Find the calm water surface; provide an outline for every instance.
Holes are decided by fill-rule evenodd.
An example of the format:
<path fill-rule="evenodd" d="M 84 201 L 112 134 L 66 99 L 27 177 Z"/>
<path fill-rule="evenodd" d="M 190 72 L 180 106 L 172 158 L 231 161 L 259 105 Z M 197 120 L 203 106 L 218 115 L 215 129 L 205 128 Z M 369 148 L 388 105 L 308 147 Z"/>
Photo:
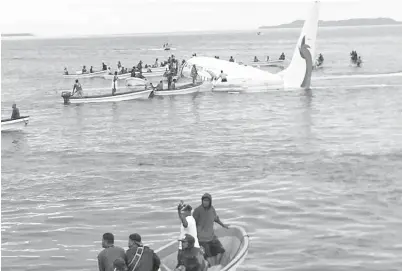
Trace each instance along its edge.
<path fill-rule="evenodd" d="M 145 243 L 156 249 L 178 236 L 179 230 L 176 207 L 180 199 L 197 207 L 204 192 L 211 192 L 218 213 L 225 223 L 243 225 L 251 237 L 249 254 L 240 270 L 344 270 L 381 271 L 402 270 L 402 82 L 401 27 L 380 27 L 377 32 L 370 28 L 320 29 L 317 50 L 325 55 L 325 68 L 314 72 L 312 91 L 284 91 L 247 94 L 228 94 L 205 92 L 195 95 L 160 98 L 144 101 L 63 106 L 60 95 L 62 90 L 72 88 L 73 82 L 60 77 L 64 65 L 73 71 L 83 65 L 99 67 L 103 60 L 115 66 L 119 59 L 124 65 L 134 65 L 141 59 L 146 63 L 152 63 L 156 57 L 164 60 L 171 52 L 146 49 L 157 48 L 166 42 L 173 43 L 177 50 L 172 52 L 180 59 L 187 58 L 193 53 L 252 61 L 253 56 L 277 58 L 282 51 L 290 58 L 300 30 L 268 30 L 260 37 L 254 33 L 204 34 L 200 36 L 171 36 L 9 41 L 2 41 L 2 119 L 11 116 L 11 103 L 16 101 L 22 115 L 31 115 L 31 122 L 22 132 L 3 132 L 1 136 L 2 270 L 97 270 L 96 256 L 101 250 L 100 240 L 103 233 L 109 231 L 115 234 L 116 244 L 126 248 L 128 235 L 137 232 L 141 234 Z M 360 70 L 349 66 L 349 52 L 354 49 L 363 56 L 364 64 Z M 102 79 L 81 79 L 84 89 L 110 86 L 110 82 Z"/>

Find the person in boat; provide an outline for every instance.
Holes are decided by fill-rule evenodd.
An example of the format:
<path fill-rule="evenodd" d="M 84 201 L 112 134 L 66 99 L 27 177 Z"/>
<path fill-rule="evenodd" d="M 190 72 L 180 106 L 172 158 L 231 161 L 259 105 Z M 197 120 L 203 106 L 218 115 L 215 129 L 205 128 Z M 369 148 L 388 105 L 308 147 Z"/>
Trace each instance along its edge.
<path fill-rule="evenodd" d="M 158 85 L 154 87 L 152 83 L 150 83 L 151 87 L 155 90 L 158 91 L 162 91 L 163 89 L 163 81 L 161 80 L 158 84 Z"/>
<path fill-rule="evenodd" d="M 112 87 L 112 95 L 116 95 L 115 94 L 117 90 L 117 85 L 118 77 L 117 72 L 116 70 L 113 78 Z"/>
<path fill-rule="evenodd" d="M 266 58 L 266 62 L 269 62 L 270 58 L 268 55 Z"/>
<path fill-rule="evenodd" d="M 161 264 L 160 258 L 158 256 L 154 251 L 147 246 L 144 246 L 141 240 L 141 236 L 136 233 L 129 235 L 128 245 L 129 249 L 126 252 L 126 261 L 128 267 L 128 271 L 157 271 Z"/>
<path fill-rule="evenodd" d="M 107 66 L 103 61 L 102 63 L 102 70 L 105 71 L 107 70 Z"/>
<path fill-rule="evenodd" d="M 82 69 L 82 72 L 83 74 L 87 72 L 86 66 L 84 65 Z"/>
<path fill-rule="evenodd" d="M 231 56 L 229 60 L 229 62 L 235 62 L 232 56 Z"/>
<path fill-rule="evenodd" d="M 122 66 L 120 61 L 118 61 L 117 66 L 118 69 L 122 68 L 120 67 Z"/>
<path fill-rule="evenodd" d="M 113 263 L 113 265 L 114 271 L 127 271 L 127 267 L 125 259 L 121 258 L 116 259 Z"/>
<path fill-rule="evenodd" d="M 104 233 L 102 239 L 102 246 L 104 249 L 99 253 L 98 258 L 98 263 L 99 271 L 113 271 L 114 269 L 114 264 L 115 260 L 120 258 L 125 259 L 126 259 L 126 254 L 123 248 L 116 246 L 114 246 L 114 235 L 111 233 Z"/>
<path fill-rule="evenodd" d="M 136 75 L 135 71 L 135 67 L 134 65 L 131 71 L 131 77 L 135 77 Z"/>
<path fill-rule="evenodd" d="M 196 222 L 197 230 L 197 235 L 200 246 L 204 248 L 205 254 L 205 259 L 212 257 L 216 256 L 219 263 L 225 250 L 223 246 L 219 240 L 216 236 L 214 230 L 214 221 L 220 225 L 224 228 L 228 229 L 229 225 L 223 223 L 217 214 L 215 209 L 212 205 L 212 197 L 209 193 L 205 193 L 201 198 L 202 202 L 200 206 L 195 209 L 193 213 L 193 216 Z"/>
<path fill-rule="evenodd" d="M 145 78 L 142 73 L 142 70 L 139 70 L 139 71 L 136 75 L 137 78 L 145 79 Z"/>
<path fill-rule="evenodd" d="M 20 115 L 18 107 L 17 109 L 15 102 L 12 106 L 13 111 L 12 109 L 11 121 L 12 120 L 21 118 L 20 117 Z"/>
<path fill-rule="evenodd" d="M 254 62 L 259 62 L 258 58 L 257 57 L 256 55 L 254 58 Z"/>
<path fill-rule="evenodd" d="M 139 62 L 137 65 L 137 69 L 140 71 L 142 71 L 142 66 L 143 68 L 142 63 L 144 62 L 140 61 Z"/>
<path fill-rule="evenodd" d="M 84 96 L 83 95 L 82 91 L 82 87 L 81 84 L 80 84 L 78 79 L 77 78 L 73 87 L 72 95 L 73 97 L 75 93 L 80 97 Z"/>
<path fill-rule="evenodd" d="M 359 68 L 362 62 L 361 57 L 359 56 L 356 62 L 356 63 Z"/>
<path fill-rule="evenodd" d="M 197 230 L 196 223 L 193 217 L 192 216 L 192 209 L 191 205 L 185 204 L 181 200 L 177 208 L 178 210 L 178 215 L 181 225 L 180 234 L 179 239 L 184 239 L 186 234 L 190 234 L 194 239 L 194 248 L 195 248 L 199 251 L 200 248 L 197 236 Z M 183 251 L 182 244 L 182 242 L 179 242 L 178 258 L 178 262 L 180 262 L 180 258 Z"/>
<path fill-rule="evenodd" d="M 93 66 L 91 66 L 90 69 L 90 73 L 91 73 L 95 72 L 93 70 Z"/>
<path fill-rule="evenodd" d="M 195 238 L 190 234 L 185 234 L 183 238 L 178 240 L 182 245 L 182 251 L 175 270 L 196 271 L 205 271 L 208 269 L 208 265 L 202 254 L 199 249 L 195 248 Z"/>
<path fill-rule="evenodd" d="M 318 59 L 318 60 L 320 63 L 321 64 L 324 60 L 323 56 L 320 52 Z"/>
<path fill-rule="evenodd" d="M 159 67 L 159 62 L 157 57 L 153 66 L 155 68 Z"/>
<path fill-rule="evenodd" d="M 110 67 L 108 67 L 107 71 L 108 69 L 108 75 L 113 75 L 113 74 Z"/>
<path fill-rule="evenodd" d="M 283 51 L 279 58 L 279 60 L 285 60 L 285 55 Z"/>
<path fill-rule="evenodd" d="M 65 66 L 64 71 L 64 75 L 68 75 L 69 74 L 67 68 Z"/>
<path fill-rule="evenodd" d="M 220 77 L 221 78 L 221 82 L 227 82 L 227 74 L 224 73 L 222 69 L 220 74 L 216 79 L 217 81 Z"/>
<path fill-rule="evenodd" d="M 170 87 L 171 87 L 171 90 L 175 90 L 176 89 L 175 85 L 177 81 L 178 80 L 174 79 L 173 80 Z"/>
<path fill-rule="evenodd" d="M 193 85 L 195 85 L 196 80 L 198 75 L 198 72 L 196 67 L 194 63 L 191 70 L 191 74 L 192 80 Z"/>
<path fill-rule="evenodd" d="M 167 76 L 168 86 L 168 90 L 172 89 L 171 88 L 171 85 L 173 80 L 174 70 L 172 67 L 168 72 L 167 70 L 166 78 Z"/>

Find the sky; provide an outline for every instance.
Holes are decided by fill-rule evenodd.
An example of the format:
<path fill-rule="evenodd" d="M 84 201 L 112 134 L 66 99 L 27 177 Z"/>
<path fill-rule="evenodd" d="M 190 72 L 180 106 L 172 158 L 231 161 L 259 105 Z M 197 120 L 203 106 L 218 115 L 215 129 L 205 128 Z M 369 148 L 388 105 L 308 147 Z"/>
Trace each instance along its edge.
<path fill-rule="evenodd" d="M 185 1 L 165 0 L 69 0 L 5 0 L 0 3 L 0 33 L 31 33 L 38 36 L 102 35 L 137 33 L 158 33 L 188 31 L 233 30 L 247 30 L 256 29 L 262 25 L 276 25 L 300 19 L 304 20 L 311 6 L 312 1 L 300 0 L 287 1 L 253 0 L 215 0 L 189 0 Z M 398 0 L 385 0 L 381 1 L 373 0 L 356 1 L 334 0 L 321 0 L 320 20 L 337 20 L 355 18 L 366 18 L 389 17 L 402 22 L 402 7 L 399 7 Z"/>

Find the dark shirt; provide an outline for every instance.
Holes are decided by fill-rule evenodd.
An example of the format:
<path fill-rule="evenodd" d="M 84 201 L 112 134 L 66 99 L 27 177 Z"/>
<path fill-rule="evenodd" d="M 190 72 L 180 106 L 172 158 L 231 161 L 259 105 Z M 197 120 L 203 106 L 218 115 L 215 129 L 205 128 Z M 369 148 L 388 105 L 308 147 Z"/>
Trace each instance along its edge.
<path fill-rule="evenodd" d="M 208 242 L 213 240 L 215 236 L 214 231 L 214 223 L 217 219 L 217 215 L 215 210 L 213 206 L 208 207 L 210 208 L 205 208 L 201 205 L 195 209 L 193 213 L 193 216 L 196 222 L 197 230 L 197 235 L 199 242 Z"/>
<path fill-rule="evenodd" d="M 13 108 L 13 110 L 12 114 L 11 119 L 16 119 L 20 118 L 20 116 L 19 109 L 17 108 Z"/>
<path fill-rule="evenodd" d="M 113 263 L 116 259 L 121 258 L 125 259 L 126 255 L 124 249 L 120 247 L 115 246 L 111 246 L 111 247 L 106 248 L 99 253 L 98 257 L 98 261 L 99 271 L 113 271 L 114 269 Z"/>
<path fill-rule="evenodd" d="M 159 258 L 156 253 L 155 254 L 153 250 L 146 246 L 144 246 L 144 250 L 142 256 L 137 265 L 136 271 L 156 271 L 158 270 L 161 263 Z M 130 267 L 129 265 L 133 259 L 135 257 L 138 246 L 136 245 L 132 245 L 126 252 L 126 261 L 128 267 L 128 271 L 132 271 L 134 267 L 135 263 L 133 263 Z"/>

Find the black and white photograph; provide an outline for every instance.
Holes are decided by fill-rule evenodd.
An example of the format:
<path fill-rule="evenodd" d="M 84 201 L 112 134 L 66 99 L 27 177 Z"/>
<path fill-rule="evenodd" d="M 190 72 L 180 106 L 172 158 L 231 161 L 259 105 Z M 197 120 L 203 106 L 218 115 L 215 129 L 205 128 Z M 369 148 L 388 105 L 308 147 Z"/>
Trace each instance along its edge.
<path fill-rule="evenodd" d="M 123 0 L 115 2 L 104 0 L 13 0 L 0 3 L 1 68 L 1 271 L 357 271 L 402 271 L 402 2 L 395 0 L 285 0 Z"/>

